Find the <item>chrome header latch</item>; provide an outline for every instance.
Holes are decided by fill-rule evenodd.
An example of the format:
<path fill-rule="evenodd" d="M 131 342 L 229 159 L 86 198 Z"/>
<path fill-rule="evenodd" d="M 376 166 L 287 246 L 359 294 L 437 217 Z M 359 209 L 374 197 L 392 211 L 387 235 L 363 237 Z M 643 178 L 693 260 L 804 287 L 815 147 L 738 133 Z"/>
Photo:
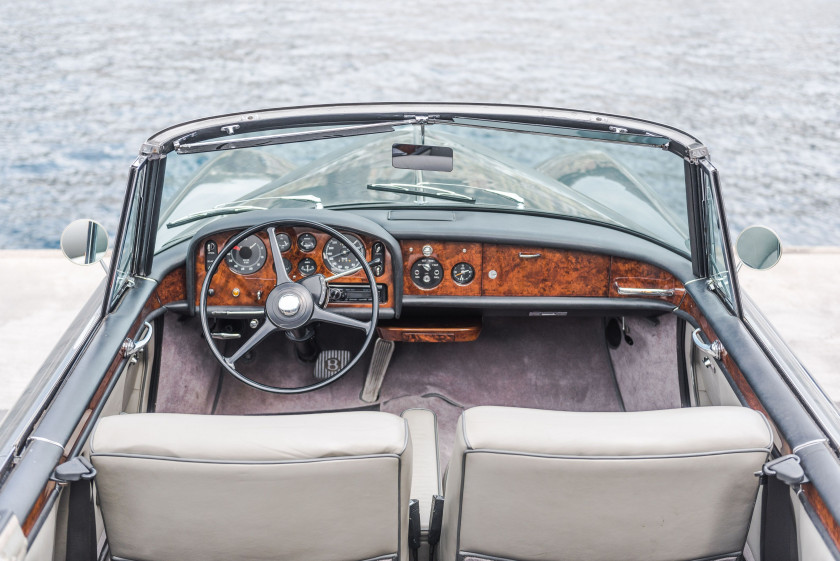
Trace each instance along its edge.
<path fill-rule="evenodd" d="M 153 327 L 149 322 L 145 322 L 144 327 L 146 328 L 145 335 L 141 340 L 137 341 L 130 338 L 126 338 L 122 345 L 122 349 L 124 357 L 129 358 L 143 350 L 147 346 L 151 339 L 153 332 Z"/>

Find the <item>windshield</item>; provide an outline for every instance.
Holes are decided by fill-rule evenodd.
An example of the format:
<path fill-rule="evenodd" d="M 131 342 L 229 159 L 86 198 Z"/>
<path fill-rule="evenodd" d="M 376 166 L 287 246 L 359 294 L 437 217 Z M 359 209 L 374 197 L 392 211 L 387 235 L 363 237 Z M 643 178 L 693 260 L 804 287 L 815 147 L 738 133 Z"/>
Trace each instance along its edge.
<path fill-rule="evenodd" d="M 196 153 L 168 153 L 156 245 L 158 250 L 190 237 L 198 228 L 222 215 L 277 207 L 336 208 L 371 207 L 396 208 L 443 207 L 545 214 L 606 224 L 650 237 L 683 254 L 690 252 L 683 160 L 658 146 L 595 141 L 559 136 L 452 124 L 396 125 L 391 132 Z M 396 144 L 428 145 L 452 148 L 452 171 L 436 171 L 396 168 L 392 162 L 392 147 Z M 231 142 L 267 135 L 266 133 L 225 137 Z"/>

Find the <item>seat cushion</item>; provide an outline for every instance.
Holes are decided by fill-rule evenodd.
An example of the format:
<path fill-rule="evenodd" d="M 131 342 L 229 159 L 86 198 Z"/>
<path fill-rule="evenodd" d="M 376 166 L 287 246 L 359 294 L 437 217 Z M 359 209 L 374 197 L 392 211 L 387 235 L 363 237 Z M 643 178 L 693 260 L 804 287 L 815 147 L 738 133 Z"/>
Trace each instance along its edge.
<path fill-rule="evenodd" d="M 670 561 L 674 559 L 696 559 L 742 551 L 759 481 L 754 475 L 766 459 L 773 441 L 769 427 L 762 415 L 742 407 L 714 407 L 641 412 L 591 413 L 547 411 L 498 407 L 479 407 L 465 411 L 458 423 L 455 448 L 448 475 L 440 559 L 454 561 L 458 555 L 512 559 L 523 561 L 542 559 Z"/>
<path fill-rule="evenodd" d="M 154 414 L 123 415 L 101 419 L 92 437 L 91 459 L 98 472 L 96 482 L 112 555 L 117 558 L 148 561 L 181 560 L 208 560 L 296 558 L 327 561 L 352 561 L 398 555 L 407 559 L 406 529 L 411 472 L 411 446 L 405 420 L 391 414 L 375 412 L 255 417 Z"/>

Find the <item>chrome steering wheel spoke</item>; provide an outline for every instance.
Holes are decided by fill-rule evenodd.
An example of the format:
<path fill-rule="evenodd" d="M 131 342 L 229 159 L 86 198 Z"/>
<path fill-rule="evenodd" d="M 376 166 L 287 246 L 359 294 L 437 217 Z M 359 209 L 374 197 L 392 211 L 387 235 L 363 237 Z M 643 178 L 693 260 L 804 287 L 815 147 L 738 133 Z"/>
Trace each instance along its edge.
<path fill-rule="evenodd" d="M 278 329 L 269 319 L 266 319 L 262 325 L 257 330 L 234 354 L 229 357 L 224 357 L 224 361 L 231 367 L 233 368 L 236 362 L 259 343 L 268 335 Z"/>
<path fill-rule="evenodd" d="M 276 285 L 279 285 L 292 282 L 286 271 L 281 251 L 280 251 L 276 236 L 276 231 L 273 225 L 265 230 L 268 235 L 272 254 L 272 255 L 276 277 Z"/>
<path fill-rule="evenodd" d="M 371 322 L 365 322 L 348 317 L 337 313 L 331 312 L 316 306 L 313 311 L 311 321 L 319 321 L 366 331 L 371 327 Z"/>

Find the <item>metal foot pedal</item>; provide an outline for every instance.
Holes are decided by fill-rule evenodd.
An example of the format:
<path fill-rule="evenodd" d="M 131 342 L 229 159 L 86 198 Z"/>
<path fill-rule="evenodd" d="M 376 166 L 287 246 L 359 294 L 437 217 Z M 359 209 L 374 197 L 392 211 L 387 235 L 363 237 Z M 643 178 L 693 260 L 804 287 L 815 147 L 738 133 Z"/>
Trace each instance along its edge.
<path fill-rule="evenodd" d="M 351 351 L 343 350 L 322 350 L 316 361 L 314 371 L 314 376 L 316 380 L 325 380 L 332 377 L 347 365 L 351 358 Z"/>
<path fill-rule="evenodd" d="M 368 403 L 372 403 L 378 400 L 381 387 L 393 353 L 395 345 L 394 341 L 388 341 L 378 338 L 375 343 L 372 357 L 361 396 L 362 400 Z"/>

